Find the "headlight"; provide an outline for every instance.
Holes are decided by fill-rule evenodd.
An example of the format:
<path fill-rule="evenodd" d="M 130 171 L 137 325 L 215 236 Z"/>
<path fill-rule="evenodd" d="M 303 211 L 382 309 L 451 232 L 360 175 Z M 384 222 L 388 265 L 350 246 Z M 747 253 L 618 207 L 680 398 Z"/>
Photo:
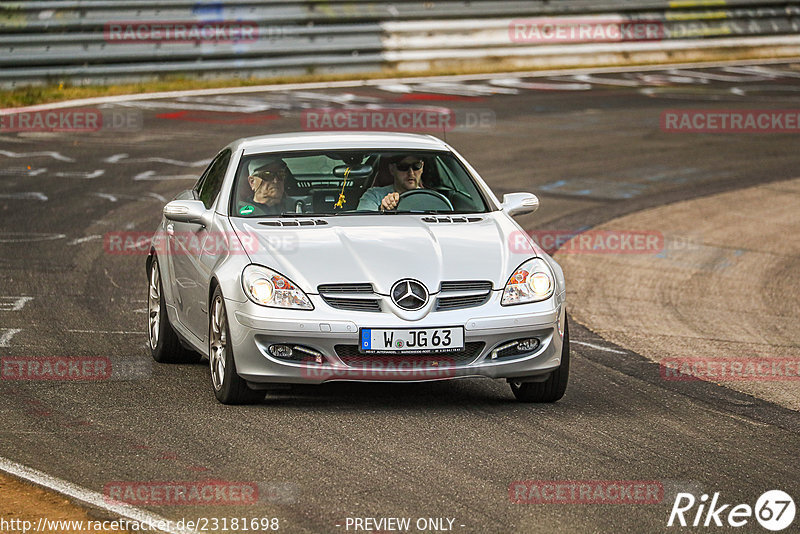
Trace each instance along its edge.
<path fill-rule="evenodd" d="M 282 308 L 313 310 L 313 306 L 305 293 L 289 280 L 271 269 L 256 265 L 248 265 L 243 272 L 242 278 L 243 288 L 248 298 L 259 305 Z"/>
<path fill-rule="evenodd" d="M 520 304 L 545 300 L 553 294 L 555 287 L 555 280 L 552 271 L 547 263 L 542 258 L 534 258 L 519 266 L 509 279 L 505 287 L 501 303 L 503 305 Z"/>

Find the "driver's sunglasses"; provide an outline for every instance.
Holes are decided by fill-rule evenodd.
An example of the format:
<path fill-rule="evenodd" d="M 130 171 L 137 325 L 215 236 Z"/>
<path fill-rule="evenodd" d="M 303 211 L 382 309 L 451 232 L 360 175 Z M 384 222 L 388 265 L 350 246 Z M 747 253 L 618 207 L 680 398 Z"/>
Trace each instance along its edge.
<path fill-rule="evenodd" d="M 274 181 L 279 182 L 284 181 L 287 175 L 287 171 L 284 169 L 278 169 L 274 171 L 259 171 L 253 174 L 264 181 Z"/>
<path fill-rule="evenodd" d="M 423 167 L 423 161 L 417 161 L 412 163 L 403 163 L 401 162 L 395 163 L 396 168 L 401 172 L 405 172 L 411 169 L 414 171 L 420 171 Z"/>

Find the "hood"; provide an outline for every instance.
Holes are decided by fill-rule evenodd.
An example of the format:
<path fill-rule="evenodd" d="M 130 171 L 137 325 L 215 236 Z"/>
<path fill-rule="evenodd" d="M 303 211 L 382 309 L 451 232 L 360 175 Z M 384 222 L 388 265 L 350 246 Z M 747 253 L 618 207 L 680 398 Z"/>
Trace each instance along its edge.
<path fill-rule="evenodd" d="M 245 247 L 252 262 L 271 268 L 287 277 L 308 293 L 317 293 L 317 287 L 323 284 L 371 282 L 378 293 L 387 295 L 394 283 L 403 278 L 411 278 L 422 281 L 431 293 L 437 293 L 443 280 L 489 280 L 495 289 L 502 289 L 515 268 L 527 259 L 541 252 L 513 221 L 500 212 L 469 216 L 479 220 L 472 222 L 425 222 L 432 217 L 417 215 L 354 215 L 320 219 L 300 218 L 229 219 L 236 232 L 245 241 Z M 306 226 L 273 226 L 259 223 L 277 221 L 288 223 L 305 222 Z M 311 224 L 321 219 L 328 224 Z M 523 240 L 527 245 L 519 246 Z"/>

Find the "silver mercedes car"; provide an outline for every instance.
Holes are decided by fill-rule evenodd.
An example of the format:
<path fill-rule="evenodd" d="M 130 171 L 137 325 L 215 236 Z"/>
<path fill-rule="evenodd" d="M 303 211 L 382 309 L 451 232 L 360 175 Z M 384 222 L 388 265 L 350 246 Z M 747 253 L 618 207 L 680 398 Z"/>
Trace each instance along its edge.
<path fill-rule="evenodd" d="M 260 401 L 270 389 L 338 381 L 412 382 L 477 377 L 507 379 L 516 398 L 524 402 L 554 402 L 566 391 L 569 368 L 569 343 L 563 271 L 511 217 L 537 210 L 539 200 L 532 193 L 507 193 L 500 202 L 470 164 L 448 144 L 434 137 L 409 133 L 281 133 L 237 140 L 218 152 L 193 188 L 181 193 L 165 206 L 147 256 L 149 347 L 157 363 L 209 360 L 212 390 L 221 403 L 234 404 Z"/>

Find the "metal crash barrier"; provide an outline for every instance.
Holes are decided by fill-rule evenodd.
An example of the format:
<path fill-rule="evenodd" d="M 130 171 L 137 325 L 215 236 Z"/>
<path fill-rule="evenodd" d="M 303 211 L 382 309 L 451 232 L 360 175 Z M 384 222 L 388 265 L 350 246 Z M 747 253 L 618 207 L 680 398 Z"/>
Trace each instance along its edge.
<path fill-rule="evenodd" d="M 480 69 L 490 64 L 513 68 L 532 68 L 714 58 L 714 53 L 752 54 L 758 49 L 758 57 L 800 54 L 800 1 L 738 0 L 615 0 L 390 2 L 349 0 L 279 2 L 272 0 L 258 2 L 232 1 L 202 2 L 183 0 L 57 0 L 0 3 L 0 85 L 4 87 L 46 83 L 97 84 L 147 80 L 172 75 L 196 78 L 249 77 L 265 78 L 300 74 Z"/>

